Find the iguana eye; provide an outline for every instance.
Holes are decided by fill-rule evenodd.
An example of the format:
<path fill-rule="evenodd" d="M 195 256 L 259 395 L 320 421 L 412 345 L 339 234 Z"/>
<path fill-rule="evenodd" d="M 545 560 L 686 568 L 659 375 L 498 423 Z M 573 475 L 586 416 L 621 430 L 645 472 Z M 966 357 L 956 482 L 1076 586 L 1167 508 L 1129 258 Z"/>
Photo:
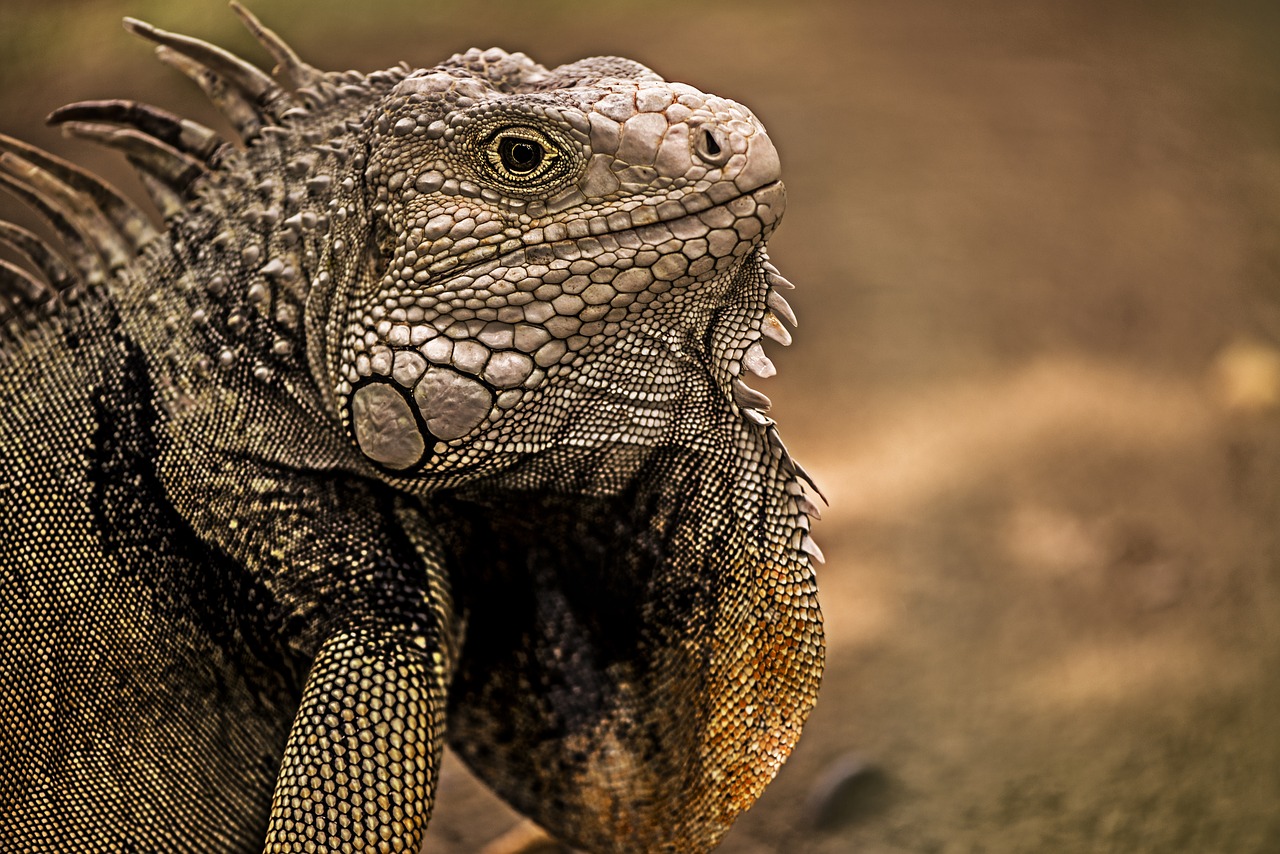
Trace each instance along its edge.
<path fill-rule="evenodd" d="M 525 175 L 534 171 L 542 162 L 544 155 L 544 150 L 539 142 L 515 137 L 506 137 L 499 143 L 499 154 L 503 166 L 513 173 L 519 175 Z"/>
<path fill-rule="evenodd" d="M 557 149 L 540 133 L 530 128 L 519 127 L 502 130 L 491 136 L 486 144 L 486 155 L 489 164 L 499 178 L 505 181 L 522 184 L 530 181 L 546 173 L 559 155 Z"/>

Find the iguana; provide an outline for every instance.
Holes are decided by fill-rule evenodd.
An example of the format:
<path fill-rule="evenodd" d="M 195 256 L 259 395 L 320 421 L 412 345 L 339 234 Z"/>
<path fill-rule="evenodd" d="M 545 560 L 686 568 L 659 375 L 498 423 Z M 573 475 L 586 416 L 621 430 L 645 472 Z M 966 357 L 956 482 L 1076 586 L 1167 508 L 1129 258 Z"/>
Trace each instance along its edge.
<path fill-rule="evenodd" d="M 591 852 L 708 851 L 786 759 L 814 702 L 824 654 L 808 520 L 817 510 L 746 372 L 772 374 L 761 339 L 788 341 L 784 280 L 764 252 L 785 203 L 776 148 L 746 107 L 664 79 L 635 61 L 603 56 L 548 69 L 520 53 L 468 50 L 431 69 L 320 73 L 240 7 L 234 8 L 278 63 L 275 77 L 208 43 L 126 20 L 170 64 L 196 80 L 240 136 L 239 143 L 156 107 L 123 100 L 71 104 L 50 117 L 69 132 L 120 149 L 137 170 L 164 224 L 89 173 L 11 137 L 0 139 L 0 182 L 52 224 L 63 250 L 12 224 L 2 223 L 0 427 L 0 849 L 30 851 L 414 851 L 423 843 L 445 740 L 490 787 L 558 838 Z"/>

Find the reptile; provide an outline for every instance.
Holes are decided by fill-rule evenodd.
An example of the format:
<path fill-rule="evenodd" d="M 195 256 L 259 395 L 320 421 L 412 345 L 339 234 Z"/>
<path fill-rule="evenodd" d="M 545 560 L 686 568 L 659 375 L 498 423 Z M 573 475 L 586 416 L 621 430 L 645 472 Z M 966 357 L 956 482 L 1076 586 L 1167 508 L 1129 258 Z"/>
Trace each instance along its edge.
<path fill-rule="evenodd" d="M 0 848 L 27 851 L 416 851 L 423 845 L 445 743 L 496 793 L 559 840 L 589 852 L 709 851 L 758 796 L 790 753 L 816 697 L 824 651 L 809 524 L 819 492 L 781 443 L 765 397 L 743 378 L 774 373 L 761 341 L 789 342 L 786 282 L 765 252 L 786 203 L 778 156 L 764 128 L 747 107 L 665 79 L 630 59 L 600 56 L 547 69 L 521 53 L 470 49 L 432 68 L 322 73 L 234 3 L 233 7 L 277 64 L 272 74 L 214 45 L 126 18 L 126 28 L 156 44 L 158 58 L 196 80 L 226 119 L 234 138 L 154 106 L 123 100 L 77 102 L 51 114 L 67 133 L 123 151 L 156 207 L 152 214 L 89 172 L 15 138 L 0 137 L 0 184 L 47 220 L 53 242 L 6 221 L 0 231 L 0 527 Z"/>

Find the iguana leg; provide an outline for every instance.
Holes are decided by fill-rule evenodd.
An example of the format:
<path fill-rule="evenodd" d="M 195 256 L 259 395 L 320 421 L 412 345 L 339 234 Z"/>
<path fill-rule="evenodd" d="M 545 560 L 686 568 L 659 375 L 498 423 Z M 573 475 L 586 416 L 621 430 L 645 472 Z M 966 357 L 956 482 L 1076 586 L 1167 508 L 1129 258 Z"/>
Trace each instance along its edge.
<path fill-rule="evenodd" d="M 265 591 L 253 616 L 264 624 L 264 631 L 310 665 L 277 771 L 264 849 L 268 852 L 339 851 L 418 851 L 430 815 L 444 740 L 446 686 L 450 683 L 460 634 L 449 582 L 451 555 L 465 530 L 438 510 L 358 479 L 314 476 L 231 454 L 201 453 L 197 441 L 175 441 L 162 461 L 165 479 L 178 483 L 202 482 L 206 490 L 174 490 L 180 511 L 221 550 L 244 565 Z M 248 496 L 229 486 L 239 483 L 254 484 Z"/>
<path fill-rule="evenodd" d="M 444 548 L 432 523 L 410 502 L 400 501 L 393 510 L 400 528 L 425 569 L 419 607 L 407 608 L 393 601 L 365 600 L 320 646 L 304 687 L 301 702 L 289 734 L 274 793 L 265 852 L 340 851 L 418 852 L 431 813 L 443 748 L 446 694 L 456 659 L 459 630 L 445 567 Z"/>
<path fill-rule="evenodd" d="M 305 685 L 302 701 L 290 733 L 275 790 L 265 852 L 322 851 L 419 851 L 431 811 L 442 749 L 448 662 L 445 654 L 425 636 L 404 629 L 365 624 L 339 632 L 324 642 Z"/>

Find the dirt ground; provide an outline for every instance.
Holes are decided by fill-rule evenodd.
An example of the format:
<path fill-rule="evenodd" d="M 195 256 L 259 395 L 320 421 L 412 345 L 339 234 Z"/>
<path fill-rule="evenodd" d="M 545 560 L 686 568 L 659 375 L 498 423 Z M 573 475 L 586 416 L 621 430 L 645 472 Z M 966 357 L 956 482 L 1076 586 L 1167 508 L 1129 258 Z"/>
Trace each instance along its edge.
<path fill-rule="evenodd" d="M 825 488 L 832 505 L 815 533 L 828 558 L 819 575 L 830 657 L 820 702 L 790 764 L 724 842 L 723 852 L 1280 852 L 1280 159 L 1280 8 L 1271 3 L 859 0 L 855 2 L 388 2 L 261 0 L 252 6 L 318 66 L 371 68 L 405 59 L 424 66 L 472 45 L 522 49 L 548 65 L 602 52 L 637 57 L 665 75 L 747 102 L 766 122 L 783 158 L 790 205 L 770 255 L 796 284 L 797 344 L 773 355 L 780 375 L 764 383 L 791 449 Z M 190 88 L 115 23 L 127 13 L 258 56 L 221 2 L 1 2 L 0 126 L 119 178 L 116 161 L 37 126 L 46 111 L 73 99 L 130 95 L 209 118 Z M 451 761 L 427 850 L 470 852 L 517 820 Z"/>

